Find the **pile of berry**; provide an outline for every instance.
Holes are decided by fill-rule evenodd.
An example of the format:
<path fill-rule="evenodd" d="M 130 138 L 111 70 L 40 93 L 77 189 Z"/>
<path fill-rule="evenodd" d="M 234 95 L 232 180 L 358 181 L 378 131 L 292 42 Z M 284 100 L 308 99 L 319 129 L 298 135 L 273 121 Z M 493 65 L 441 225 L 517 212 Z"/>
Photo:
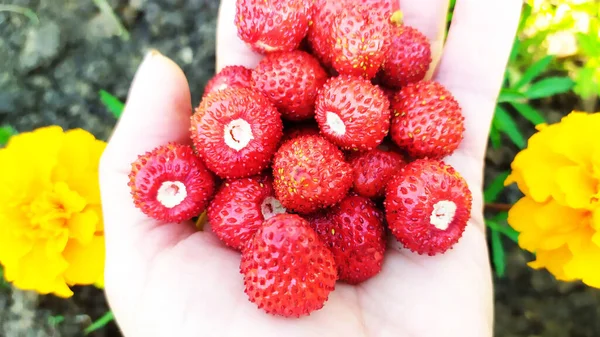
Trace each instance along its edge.
<path fill-rule="evenodd" d="M 201 102 L 191 117 L 191 138 L 193 145 L 169 143 L 140 156 L 133 164 L 129 183 L 135 205 L 148 216 L 167 223 L 189 220 L 205 212 L 212 230 L 226 246 L 241 252 L 240 268 L 249 300 L 268 313 L 297 317 L 322 308 L 336 283 L 358 284 L 377 276 L 385 258 L 387 237 L 400 242 L 404 248 L 420 254 L 432 255 L 444 253 L 460 239 L 470 216 L 471 194 L 465 180 L 443 158 L 454 152 L 463 138 L 464 120 L 459 104 L 442 84 L 424 79 L 431 63 L 430 45 L 426 37 L 417 30 L 402 23 L 402 15 L 394 0 L 238 0 L 235 20 L 240 38 L 254 50 L 266 56 L 254 69 L 238 66 L 229 66 L 221 70 L 207 85 Z"/>

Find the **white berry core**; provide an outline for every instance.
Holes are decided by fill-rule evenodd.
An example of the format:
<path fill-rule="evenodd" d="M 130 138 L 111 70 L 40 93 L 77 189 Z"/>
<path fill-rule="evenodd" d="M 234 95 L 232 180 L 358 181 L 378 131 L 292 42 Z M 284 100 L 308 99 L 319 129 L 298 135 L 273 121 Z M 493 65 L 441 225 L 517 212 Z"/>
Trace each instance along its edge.
<path fill-rule="evenodd" d="M 346 132 L 346 127 L 344 123 L 338 114 L 331 112 L 327 112 L 326 117 L 326 123 L 329 128 L 336 134 L 341 136 L 345 134 Z"/>
<path fill-rule="evenodd" d="M 157 196 L 157 200 L 165 207 L 169 209 L 179 205 L 187 196 L 187 191 L 185 186 L 182 182 L 178 181 L 164 181 L 158 190 Z"/>
<path fill-rule="evenodd" d="M 438 229 L 442 230 L 446 230 L 450 224 L 454 219 L 457 207 L 455 203 L 447 200 L 443 200 L 436 203 L 433 207 L 433 211 L 430 217 L 430 223 Z"/>
<path fill-rule="evenodd" d="M 276 48 L 264 42 L 260 41 L 257 41 L 253 44 L 258 47 L 263 49 L 267 52 L 270 52 L 275 51 Z"/>
<path fill-rule="evenodd" d="M 261 212 L 263 216 L 264 220 L 266 220 L 278 214 L 282 214 L 286 212 L 286 210 L 280 202 L 276 198 L 272 197 L 267 197 L 263 202 L 261 205 Z"/>
<path fill-rule="evenodd" d="M 252 129 L 249 123 L 242 119 L 236 119 L 227 124 L 224 129 L 224 138 L 226 145 L 235 150 L 239 151 L 247 146 L 249 142 L 253 139 Z"/>

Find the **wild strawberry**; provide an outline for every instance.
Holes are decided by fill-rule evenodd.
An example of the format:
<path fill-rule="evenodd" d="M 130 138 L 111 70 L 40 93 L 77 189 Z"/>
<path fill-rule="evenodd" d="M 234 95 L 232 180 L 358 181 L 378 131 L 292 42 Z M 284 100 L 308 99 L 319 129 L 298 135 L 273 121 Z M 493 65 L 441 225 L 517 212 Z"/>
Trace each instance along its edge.
<path fill-rule="evenodd" d="M 288 140 L 301 136 L 306 135 L 320 135 L 320 131 L 318 126 L 314 120 L 311 121 L 296 123 L 289 127 L 284 129 L 284 134 L 280 142 L 282 144 Z"/>
<path fill-rule="evenodd" d="M 334 17 L 331 30 L 331 39 L 335 41 L 331 50 L 331 58 L 333 67 L 339 74 L 361 76 L 369 80 L 375 77 L 384 61 L 390 45 L 391 29 L 388 18 L 379 11 L 374 11 L 368 6 L 353 4 L 345 7 Z"/>
<path fill-rule="evenodd" d="M 265 221 L 243 252 L 240 265 L 240 271 L 244 277 L 245 292 L 248 296 L 249 300 L 268 313 L 288 317 L 300 317 L 322 308 L 327 300 L 330 292 L 334 290 L 337 279 L 337 273 L 334 257 L 306 220 L 296 214 L 278 214 Z"/>
<path fill-rule="evenodd" d="M 279 112 L 266 97 L 250 88 L 228 88 L 211 94 L 204 98 L 191 118 L 191 137 L 199 154 L 204 160 L 208 168 L 222 178 L 240 178 L 258 174 L 268 166 L 282 136 L 283 125 Z"/>
<path fill-rule="evenodd" d="M 315 106 L 315 117 L 322 133 L 328 140 L 346 150 L 369 150 L 380 144 L 389 131 L 390 119 L 390 103 L 382 89 L 362 77 L 341 75 L 328 80 L 318 94 Z"/>
<path fill-rule="evenodd" d="M 393 25 L 392 30 L 391 47 L 386 55 L 386 59 L 382 66 L 381 78 L 384 84 L 391 87 L 398 88 L 405 86 L 405 85 L 423 80 L 432 62 L 431 49 L 428 38 L 417 29 L 409 26 L 403 25 L 397 26 Z"/>
<path fill-rule="evenodd" d="M 173 143 L 168 143 L 138 157 L 132 164 L 128 183 L 135 206 L 148 216 L 157 220 L 167 222 L 182 222 L 198 215 L 205 209 L 214 192 L 215 184 L 212 175 L 201 160 L 195 154 L 191 146 Z"/>
<path fill-rule="evenodd" d="M 319 58 L 324 65 L 328 68 L 331 67 L 331 50 L 335 41 L 331 38 L 331 30 L 334 17 L 340 12 L 344 5 L 344 4 L 350 0 L 316 0 L 313 22 L 309 27 L 307 37 L 312 53 Z"/>
<path fill-rule="evenodd" d="M 272 165 L 274 180 L 275 193 L 278 199 L 286 209 L 301 213 L 311 213 L 319 209 L 333 206 L 346 196 L 352 184 L 351 167 L 344 160 L 343 153 L 334 145 L 321 136 L 313 135 L 308 135 L 295 138 L 283 143 L 274 156 Z"/>
<path fill-rule="evenodd" d="M 390 129 L 392 140 L 414 158 L 421 158 L 440 159 L 454 152 L 461 142 L 465 128 L 461 107 L 450 92 L 440 83 L 433 81 L 423 81 L 409 84 L 401 89 L 396 95 L 391 105 L 392 109 L 392 120 Z"/>
<path fill-rule="evenodd" d="M 263 58 L 254 70 L 252 76 L 252 86 L 269 98 L 281 113 L 283 118 L 293 121 L 309 119 L 314 116 L 314 105 L 317 92 L 329 77 L 316 58 L 306 52 L 296 50 L 289 52 L 280 52 L 272 53 Z"/>
<path fill-rule="evenodd" d="M 309 24 L 312 19 L 314 0 L 237 0 L 235 21 L 239 37 L 249 45 L 254 51 L 264 54 L 277 51 L 291 51 L 297 49 L 307 33 Z"/>
<path fill-rule="evenodd" d="M 225 181 L 215 195 L 208 208 L 208 220 L 214 233 L 227 245 L 237 250 L 241 251 L 265 220 L 277 214 L 286 212 L 279 201 L 275 198 L 271 180 L 267 175 L 261 175 Z"/>
<path fill-rule="evenodd" d="M 376 148 L 370 151 L 359 152 L 351 153 L 348 158 L 349 163 L 353 169 L 353 190 L 360 195 L 369 198 L 376 199 L 384 197 L 386 185 L 391 177 L 401 168 L 407 163 L 402 155 L 392 150 L 384 150 L 380 148 Z"/>
<path fill-rule="evenodd" d="M 316 213 L 306 218 L 318 234 L 321 240 L 326 243 L 333 254 L 338 269 L 339 279 L 350 284 L 358 284 L 371 278 L 381 271 L 386 246 L 384 238 L 384 228 L 383 223 L 384 215 L 371 200 L 357 195 L 349 195 L 338 204 L 327 211 Z"/>
<path fill-rule="evenodd" d="M 453 167 L 439 160 L 419 159 L 406 165 L 395 175 L 386 188 L 384 205 L 389 228 L 398 241 L 405 247 L 412 251 L 422 254 L 433 255 L 443 253 L 457 243 L 462 235 L 470 217 L 472 202 L 472 195 L 465 180 L 461 176 Z"/>
<path fill-rule="evenodd" d="M 203 97 L 206 97 L 210 93 L 232 87 L 249 87 L 251 83 L 252 70 L 243 66 L 234 65 L 232 66 L 226 66 L 207 82 L 204 90 Z"/>

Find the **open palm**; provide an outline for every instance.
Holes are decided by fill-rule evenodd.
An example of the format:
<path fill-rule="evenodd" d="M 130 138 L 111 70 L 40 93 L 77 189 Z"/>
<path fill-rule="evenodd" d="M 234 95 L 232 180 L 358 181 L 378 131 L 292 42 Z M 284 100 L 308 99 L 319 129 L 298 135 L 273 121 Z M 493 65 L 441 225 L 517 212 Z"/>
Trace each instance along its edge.
<path fill-rule="evenodd" d="M 391 238 L 381 274 L 358 286 L 349 286 L 339 282 L 322 309 L 300 319 L 287 319 L 265 314 L 248 301 L 239 269 L 240 254 L 225 247 L 210 231 L 196 232 L 192 223 L 164 224 L 149 219 L 132 205 L 127 184 L 130 164 L 139 154 L 170 141 L 189 143 L 189 119 L 192 109 L 188 84 L 182 72 L 173 62 L 156 52 L 150 53 L 136 74 L 124 113 L 102 158 L 100 173 L 106 237 L 106 262 L 105 283 L 109 303 L 125 336 L 258 336 L 262 337 L 355 336 L 491 336 L 493 323 L 493 300 L 491 276 L 482 215 L 482 181 L 483 161 L 491 118 L 520 13 L 521 0 L 457 0 L 453 23 L 445 45 L 443 41 L 445 16 L 449 0 L 403 0 L 401 5 L 407 24 L 417 27 L 429 37 L 432 43 L 435 67 L 432 76 L 451 90 L 462 105 L 466 120 L 466 135 L 461 147 L 447 160 L 466 178 L 474 194 L 472 218 L 459 244 L 443 255 L 434 257 L 420 256 L 402 249 Z M 253 67 L 261 57 L 249 51 L 237 37 L 233 22 L 235 0 L 223 0 L 218 29 L 217 69 L 234 63 Z"/>

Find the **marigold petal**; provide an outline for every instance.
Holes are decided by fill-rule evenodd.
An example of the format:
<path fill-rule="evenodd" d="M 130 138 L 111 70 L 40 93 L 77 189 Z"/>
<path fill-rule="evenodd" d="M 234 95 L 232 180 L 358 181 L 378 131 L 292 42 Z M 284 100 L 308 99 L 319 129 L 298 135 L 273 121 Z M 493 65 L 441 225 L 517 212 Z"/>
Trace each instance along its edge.
<path fill-rule="evenodd" d="M 569 262 L 565 264 L 564 271 L 570 277 L 580 279 L 589 286 L 600 288 L 600 268 L 597 267 L 600 265 L 600 247 L 592 242 L 590 241 L 581 247 L 582 248 L 577 254 L 573 254 L 573 258 Z"/>
<path fill-rule="evenodd" d="M 96 231 L 99 220 L 99 217 L 94 209 L 88 209 L 83 212 L 74 214 L 69 218 L 68 225 L 70 233 L 70 238 L 76 239 L 83 245 L 89 244 L 93 237 Z"/>
<path fill-rule="evenodd" d="M 55 281 L 54 286 L 52 293 L 58 297 L 67 298 L 71 297 L 74 293 L 73 292 L 66 283 L 64 279 L 65 278 L 61 276 Z"/>
<path fill-rule="evenodd" d="M 566 245 L 559 248 L 551 250 L 541 250 L 536 253 L 536 260 L 527 264 L 534 269 L 541 269 L 545 268 L 559 280 L 570 281 L 577 279 L 565 273 L 564 265 L 572 259 L 572 254 Z"/>
<path fill-rule="evenodd" d="M 567 206 L 574 208 L 590 208 L 592 205 L 592 199 L 596 194 L 597 183 L 590 174 L 590 173 L 580 166 L 565 166 L 557 169 L 556 174 L 556 181 L 560 189 L 564 194 L 564 200 Z"/>
<path fill-rule="evenodd" d="M 563 155 L 573 162 L 578 164 L 586 169 L 591 171 L 591 154 L 595 152 L 598 126 L 600 128 L 600 114 L 592 114 L 581 112 L 573 112 L 562 118 L 561 122 L 556 124 L 560 132 L 554 137 L 552 145 L 553 151 Z"/>
<path fill-rule="evenodd" d="M 94 284 L 102 276 L 104 269 L 104 265 L 105 249 L 103 236 L 94 236 L 88 245 L 81 245 L 77 240 L 70 240 L 63 254 L 69 264 L 64 276 L 68 284 L 89 285 Z"/>
<path fill-rule="evenodd" d="M 46 240 L 46 246 L 47 254 L 50 255 L 60 254 L 65 248 L 69 238 L 69 230 L 64 229 L 52 237 L 48 237 Z"/>
<path fill-rule="evenodd" d="M 33 249 L 33 241 L 23 236 L 17 234 L 18 232 L 10 227 L 6 228 L 3 223 L 0 227 L 0 263 L 4 265 L 6 269 L 8 269 L 15 265 L 18 265 L 20 259 Z"/>
<path fill-rule="evenodd" d="M 55 288 L 55 280 L 65 271 L 68 266 L 67 262 L 63 258 L 60 254 L 48 255 L 45 242 L 41 240 L 34 244 L 32 250 L 21 259 L 17 268 L 13 268 L 10 275 L 15 287 L 26 290 L 34 290 L 42 294 L 48 294 L 53 292 Z"/>

